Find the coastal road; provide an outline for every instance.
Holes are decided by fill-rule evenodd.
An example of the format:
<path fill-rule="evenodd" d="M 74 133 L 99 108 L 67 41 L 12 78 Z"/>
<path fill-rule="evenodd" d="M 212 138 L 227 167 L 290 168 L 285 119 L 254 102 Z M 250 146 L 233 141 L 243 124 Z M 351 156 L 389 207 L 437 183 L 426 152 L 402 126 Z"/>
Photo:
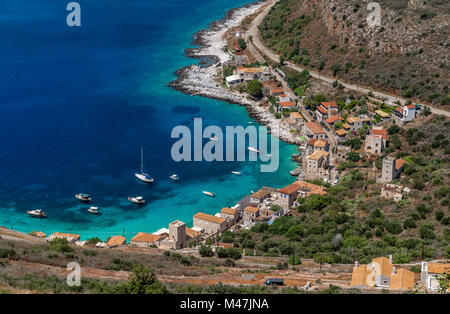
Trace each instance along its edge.
<path fill-rule="evenodd" d="M 346 89 L 365 94 L 372 92 L 374 96 L 385 100 L 386 105 L 395 105 L 395 102 L 400 101 L 405 103 L 406 99 L 382 92 L 359 86 L 356 84 L 347 83 L 338 79 L 326 76 L 317 72 L 309 70 L 289 62 L 285 62 L 285 66 L 286 66 L 296 71 L 301 72 L 304 70 L 308 70 L 312 77 L 331 84 L 336 80 L 342 84 Z M 259 31 L 258 27 L 262 22 L 271 9 L 279 0 L 273 0 L 271 4 L 264 9 L 253 21 L 249 30 L 249 35 L 251 35 L 253 43 L 261 53 L 265 54 L 268 58 L 277 63 L 281 62 L 279 56 L 263 45 L 259 35 Z M 432 107 L 426 104 L 415 102 L 416 103 L 423 106 L 429 106 L 432 113 L 450 117 L 450 112 Z"/>

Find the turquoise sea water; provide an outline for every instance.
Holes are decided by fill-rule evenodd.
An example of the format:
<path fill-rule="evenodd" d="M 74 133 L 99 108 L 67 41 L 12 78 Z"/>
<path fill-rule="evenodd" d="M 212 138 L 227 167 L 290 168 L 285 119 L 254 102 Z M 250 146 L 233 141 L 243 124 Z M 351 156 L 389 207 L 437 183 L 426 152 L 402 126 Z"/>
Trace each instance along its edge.
<path fill-rule="evenodd" d="M 129 238 L 139 231 L 154 232 L 176 219 L 192 224 L 192 216 L 199 211 L 214 214 L 226 206 L 232 206 L 250 191 L 265 185 L 280 187 L 293 181 L 288 172 L 297 166 L 289 158 L 296 151 L 294 146 L 280 143 L 281 165 L 276 173 L 259 173 L 259 162 L 206 162 L 176 163 L 171 160 L 170 150 L 174 140 L 170 139 L 172 128 L 180 124 L 192 127 L 194 117 L 202 117 L 204 124 L 222 126 L 248 125 L 251 120 L 243 107 L 205 98 L 186 96 L 166 86 L 175 78 L 175 70 L 198 61 L 185 57 L 184 50 L 190 46 L 193 34 L 224 15 L 228 9 L 246 4 L 249 0 L 199 0 L 183 1 L 115 0 L 78 1 L 82 9 L 82 27 L 67 28 L 64 0 L 43 0 L 37 1 L 15 0 L 0 10 L 0 74 L 0 225 L 26 232 L 38 230 L 48 233 L 57 231 L 81 234 L 82 238 L 97 236 L 104 239 L 114 234 L 124 234 Z M 133 173 L 139 170 L 140 146 L 144 146 L 146 171 L 155 176 L 156 184 L 149 186 L 136 182 Z M 79 204 L 73 196 L 80 192 L 92 194 L 92 205 L 101 207 L 102 215 L 93 216 L 86 212 L 89 205 Z M 143 195 L 149 204 L 138 209 L 127 201 L 128 195 Z M 42 220 L 27 217 L 25 211 L 43 207 L 49 216 Z M 168 177 L 175 172 L 183 179 L 175 184 Z M 217 198 L 204 197 L 202 190 L 215 191 Z M 239 177 L 229 174 L 235 169 L 244 175 Z"/>

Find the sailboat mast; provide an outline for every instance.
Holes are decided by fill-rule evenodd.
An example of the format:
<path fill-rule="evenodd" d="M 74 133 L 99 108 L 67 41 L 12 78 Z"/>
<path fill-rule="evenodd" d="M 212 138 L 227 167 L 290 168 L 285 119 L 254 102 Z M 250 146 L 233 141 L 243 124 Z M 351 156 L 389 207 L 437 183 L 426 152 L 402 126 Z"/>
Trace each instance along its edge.
<path fill-rule="evenodd" d="M 145 172 L 143 170 L 143 147 L 141 147 L 141 173 Z"/>

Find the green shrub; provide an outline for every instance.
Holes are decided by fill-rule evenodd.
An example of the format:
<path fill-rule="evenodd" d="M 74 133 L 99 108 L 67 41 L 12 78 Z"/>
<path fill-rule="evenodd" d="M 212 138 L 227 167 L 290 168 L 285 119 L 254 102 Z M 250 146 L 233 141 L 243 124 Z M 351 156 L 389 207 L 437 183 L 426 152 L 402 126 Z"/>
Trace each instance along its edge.
<path fill-rule="evenodd" d="M 83 254 L 87 256 L 96 256 L 97 254 L 98 253 L 94 250 L 91 250 L 87 249 L 83 251 Z"/>
<path fill-rule="evenodd" d="M 427 239 L 432 240 L 436 238 L 436 236 L 434 232 L 434 225 L 431 223 L 433 222 L 426 222 L 421 225 L 419 230 L 421 238 L 423 239 Z"/>
<path fill-rule="evenodd" d="M 12 249 L 8 249 L 0 248 L 0 258 L 10 258 L 16 255 L 15 251 Z"/>
<path fill-rule="evenodd" d="M 439 210 L 435 212 L 435 217 L 437 221 L 441 221 L 445 214 L 444 213 L 442 210 Z"/>
<path fill-rule="evenodd" d="M 211 247 L 212 246 L 207 246 L 201 245 L 199 249 L 199 254 L 203 257 L 209 257 L 214 255 L 213 251 Z"/>
<path fill-rule="evenodd" d="M 69 253 L 73 252 L 73 248 L 70 247 L 66 239 L 62 238 L 55 238 L 50 241 L 50 249 L 56 252 L 65 253 Z"/>

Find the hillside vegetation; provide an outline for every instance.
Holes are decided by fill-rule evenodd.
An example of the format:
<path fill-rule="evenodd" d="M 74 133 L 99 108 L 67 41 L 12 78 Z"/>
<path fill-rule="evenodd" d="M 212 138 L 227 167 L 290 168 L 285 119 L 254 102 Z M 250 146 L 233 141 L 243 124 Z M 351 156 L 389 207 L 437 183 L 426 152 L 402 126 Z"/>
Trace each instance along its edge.
<path fill-rule="evenodd" d="M 282 217 L 270 225 L 264 224 L 255 225 L 251 230 L 236 233 L 226 232 L 222 235 L 222 241 L 235 243 L 238 247 L 256 250 L 256 254 L 268 256 L 290 255 L 290 263 L 300 263 L 302 258 L 314 258 L 317 263 L 351 263 L 357 260 L 362 263 L 369 263 L 373 257 L 393 255 L 395 263 L 408 263 L 412 261 L 441 258 L 450 258 L 450 150 L 448 132 L 450 121 L 438 116 L 419 117 L 417 123 L 403 128 L 393 124 L 389 128 L 390 143 L 384 154 L 375 161 L 376 167 L 381 167 L 381 160 L 388 155 L 405 159 L 407 163 L 403 175 L 392 183 L 406 185 L 412 189 L 411 193 L 398 203 L 380 196 L 381 186 L 372 179 L 380 170 L 373 170 L 373 163 L 363 160 L 346 162 L 345 174 L 337 186 L 328 188 L 328 196 L 314 195 L 304 199 L 299 198 L 300 205 L 292 217 Z M 361 148 L 355 147 L 359 153 Z"/>
<path fill-rule="evenodd" d="M 366 8 L 369 1 L 355 0 L 281 0 L 273 7 L 260 26 L 261 37 L 267 46 L 279 54 L 282 58 L 326 74 L 336 76 L 347 81 L 395 93 L 406 98 L 417 99 L 448 108 L 450 101 L 448 86 L 449 54 L 449 18 L 450 2 L 443 0 L 420 1 L 416 0 L 377 0 L 381 7 L 381 26 L 369 28 L 366 19 L 369 13 Z"/>

